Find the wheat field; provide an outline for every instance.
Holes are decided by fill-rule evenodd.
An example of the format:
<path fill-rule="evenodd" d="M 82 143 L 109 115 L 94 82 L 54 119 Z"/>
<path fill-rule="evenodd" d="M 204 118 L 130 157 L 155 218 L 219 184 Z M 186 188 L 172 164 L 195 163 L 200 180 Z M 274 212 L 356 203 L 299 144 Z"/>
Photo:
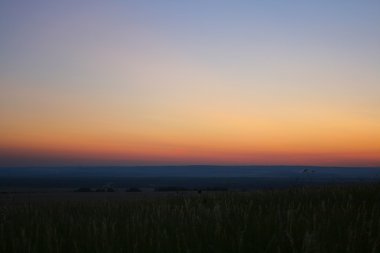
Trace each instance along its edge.
<path fill-rule="evenodd" d="M 148 252 L 268 252 L 380 252 L 380 185 L 357 185 L 355 186 L 335 186 L 247 192 L 229 192 L 171 196 L 156 198 L 140 198 L 129 200 L 123 198 L 108 200 L 62 200 L 58 199 L 46 201 L 2 201 L 0 209 L 0 252 L 8 253 L 19 252 L 54 253 L 73 252 L 89 253 Z"/>

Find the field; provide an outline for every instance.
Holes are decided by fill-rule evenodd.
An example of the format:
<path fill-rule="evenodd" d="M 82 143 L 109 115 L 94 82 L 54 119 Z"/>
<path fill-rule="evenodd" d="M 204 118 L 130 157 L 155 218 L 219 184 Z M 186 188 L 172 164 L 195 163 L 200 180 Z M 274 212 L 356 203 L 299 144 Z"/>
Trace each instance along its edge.
<path fill-rule="evenodd" d="M 3 194 L 0 204 L 0 252 L 8 253 L 17 252 L 92 252 L 239 252 L 380 252 L 380 184 L 316 187 L 253 191 L 254 192 L 184 193 L 161 194 L 157 197 L 141 193 L 130 194 L 126 193 L 104 193 L 72 194 L 73 198 L 27 198 L 16 195 L 10 196 Z M 106 194 L 114 197 L 108 199 Z"/>

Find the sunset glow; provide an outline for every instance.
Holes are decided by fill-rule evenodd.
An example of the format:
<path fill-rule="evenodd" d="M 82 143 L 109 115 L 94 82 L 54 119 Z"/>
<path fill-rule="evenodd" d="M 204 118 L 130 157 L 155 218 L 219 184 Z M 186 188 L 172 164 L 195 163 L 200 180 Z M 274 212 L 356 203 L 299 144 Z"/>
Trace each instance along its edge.
<path fill-rule="evenodd" d="M 380 166 L 380 1 L 317 1 L 313 4 L 304 2 L 283 3 L 272 1 L 108 1 L 69 1 L 1 1 L 0 6 L 0 159 L 0 166 L 47 165 L 134 165 L 157 164 L 294 164 L 348 166 Z"/>

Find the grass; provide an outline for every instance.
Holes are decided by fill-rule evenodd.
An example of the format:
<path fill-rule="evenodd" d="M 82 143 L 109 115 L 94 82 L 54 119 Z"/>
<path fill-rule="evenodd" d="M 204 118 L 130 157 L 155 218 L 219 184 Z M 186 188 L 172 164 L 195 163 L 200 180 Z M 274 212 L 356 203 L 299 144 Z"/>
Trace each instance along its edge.
<path fill-rule="evenodd" d="M 17 252 L 58 252 L 86 252 L 90 253 L 101 252 L 115 253 L 120 252 L 160 252 L 164 253 L 177 252 L 300 252 L 380 252 L 380 185 L 363 185 L 359 186 L 342 186 L 249 192 L 245 193 L 231 192 L 202 195 L 142 199 L 138 200 L 84 201 L 53 201 L 21 203 L 2 203 L 0 207 L 0 252 L 8 253 Z"/>

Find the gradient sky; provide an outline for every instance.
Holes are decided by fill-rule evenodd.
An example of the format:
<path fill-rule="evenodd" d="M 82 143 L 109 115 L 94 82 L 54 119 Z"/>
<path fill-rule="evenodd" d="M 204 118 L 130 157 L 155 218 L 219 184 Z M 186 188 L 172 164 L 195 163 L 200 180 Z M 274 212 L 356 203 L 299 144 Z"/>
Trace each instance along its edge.
<path fill-rule="evenodd" d="M 290 1 L 157 1 L 28 1 L 1 0 L 0 5 L 0 166 L 35 165 L 106 165 L 181 164 L 294 164 L 360 166 L 380 166 L 380 1 L 350 0 Z"/>

